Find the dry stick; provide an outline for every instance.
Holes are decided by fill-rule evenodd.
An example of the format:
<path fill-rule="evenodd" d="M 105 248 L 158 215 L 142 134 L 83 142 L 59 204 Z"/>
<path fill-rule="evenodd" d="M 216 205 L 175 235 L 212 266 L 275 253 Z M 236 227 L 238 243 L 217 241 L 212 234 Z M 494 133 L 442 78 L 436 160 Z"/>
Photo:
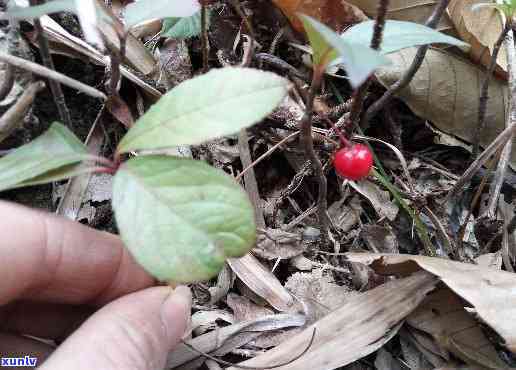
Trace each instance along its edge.
<path fill-rule="evenodd" d="M 511 30 L 507 32 L 505 39 L 507 50 L 507 62 L 509 77 L 509 91 L 510 95 L 509 104 L 509 114 L 506 120 L 506 127 L 516 126 L 516 64 L 516 59 L 514 41 L 514 32 L 511 25 Z M 492 184 L 491 183 L 489 201 L 487 209 L 487 216 L 493 220 L 496 216 L 496 210 L 498 206 L 498 201 L 503 183 L 507 167 L 510 160 L 512 149 L 512 137 L 506 144 L 501 154 Z M 511 23 L 511 21 L 507 19 L 507 23 Z"/>
<path fill-rule="evenodd" d="M 363 105 L 367 91 L 372 83 L 372 79 L 370 76 L 353 94 L 352 99 L 353 103 L 350 111 L 349 124 L 349 130 L 351 130 L 358 125 L 361 113 L 363 109 Z M 379 0 L 373 33 L 370 46 L 375 50 L 379 50 L 383 37 L 383 31 L 385 27 L 385 19 L 389 4 L 389 0 Z"/>
<path fill-rule="evenodd" d="M 489 98 L 489 85 L 494 71 L 496 67 L 499 51 L 505 38 L 511 27 L 510 23 L 507 21 L 505 27 L 494 45 L 490 63 L 486 72 L 480 93 L 478 115 L 478 123 L 472 154 L 473 158 L 477 157 L 479 149 L 481 135 L 485 128 L 487 105 Z"/>
<path fill-rule="evenodd" d="M 428 49 L 428 45 L 426 45 L 419 48 L 410 67 L 401 78 L 388 89 L 381 98 L 371 105 L 363 117 L 362 126 L 367 125 L 371 118 L 375 116 L 380 110 L 384 108 L 389 101 L 402 89 L 406 87 L 412 80 L 414 76 L 421 66 Z M 437 26 L 443 14 L 447 7 L 450 0 L 441 0 L 436 6 L 433 12 L 425 24 L 428 27 L 435 29 Z"/>
<path fill-rule="evenodd" d="M 62 89 L 60 83 L 54 80 L 49 80 L 49 85 L 62 122 L 69 127 L 71 127 L 72 122 L 69 110 L 68 110 Z M 51 70 L 56 70 L 49 50 L 49 44 L 40 21 L 38 17 L 34 21 L 34 27 L 36 31 L 40 55 L 45 66 Z M 30 0 L 30 5 L 32 6 L 40 4 L 40 1 L 36 0 Z M 46 2 L 42 0 L 41 3 Z"/>
<path fill-rule="evenodd" d="M 470 166 L 456 183 L 447 196 L 445 201 L 448 201 L 462 191 L 462 190 L 466 183 L 468 183 L 474 175 L 487 161 L 492 155 L 509 141 L 516 133 L 516 124 L 506 128 L 502 133 L 501 132 L 498 136 L 479 156 Z"/>
<path fill-rule="evenodd" d="M 242 369 L 257 370 L 262 370 L 273 369 L 286 366 L 296 361 L 306 354 L 311 347 L 313 343 L 315 337 L 316 331 L 316 326 L 313 329 L 312 335 L 308 344 L 304 350 L 300 354 L 289 360 L 283 363 L 278 364 L 269 366 L 259 367 L 241 365 L 232 363 L 227 361 L 221 360 L 204 352 L 197 349 L 190 344 L 183 340 L 181 340 L 182 344 L 189 348 L 191 350 L 208 359 L 215 361 L 216 363 L 224 365 Z"/>
<path fill-rule="evenodd" d="M 238 0 L 232 0 L 231 3 L 240 17 L 243 21 L 250 35 L 249 45 L 249 49 L 245 50 L 244 59 L 241 65 L 243 67 L 248 67 L 251 63 L 254 56 L 255 39 L 256 39 L 253 27 L 249 19 L 242 9 L 242 8 Z"/>
<path fill-rule="evenodd" d="M 5 69 L 4 73 L 3 80 L 0 86 L 0 101 L 4 100 L 9 94 L 11 91 L 14 85 L 15 75 L 15 69 L 12 65 L 7 63 Z"/>
<path fill-rule="evenodd" d="M 209 56 L 208 33 L 208 28 L 207 21 L 208 23 L 206 0 L 201 0 L 201 45 L 202 49 L 203 65 L 202 72 L 205 73 L 208 71 L 209 65 Z"/>
<path fill-rule="evenodd" d="M 16 103 L 5 112 L 0 118 L 0 142 L 7 138 L 15 129 L 19 127 L 30 108 L 31 107 L 37 93 L 42 90 L 45 86 L 44 82 L 38 81 L 30 84 Z"/>
<path fill-rule="evenodd" d="M 46 78 L 57 81 L 72 88 L 76 89 L 90 96 L 104 100 L 107 99 L 106 95 L 98 90 L 60 73 L 24 59 L 11 55 L 5 53 L 0 51 L 0 61 L 8 63 L 18 68 L 24 69 Z"/>
<path fill-rule="evenodd" d="M 311 163 L 318 181 L 318 190 L 317 213 L 319 222 L 321 229 L 321 234 L 325 240 L 327 239 L 329 230 L 329 220 L 327 214 L 327 180 L 321 163 L 314 149 L 312 131 L 312 122 L 315 96 L 320 87 L 323 71 L 320 67 L 314 70 L 313 77 L 309 92 L 308 98 L 306 104 L 305 113 L 301 121 L 301 142 L 304 148 L 305 154 Z"/>

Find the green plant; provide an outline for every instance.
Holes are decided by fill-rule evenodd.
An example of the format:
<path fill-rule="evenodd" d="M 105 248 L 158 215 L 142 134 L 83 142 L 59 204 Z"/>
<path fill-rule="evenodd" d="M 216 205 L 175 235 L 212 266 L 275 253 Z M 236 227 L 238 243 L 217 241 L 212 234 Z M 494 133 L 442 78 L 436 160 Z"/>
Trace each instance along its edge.
<path fill-rule="evenodd" d="M 118 145 L 114 160 L 91 156 L 84 145 L 62 124 L 55 122 L 45 134 L 0 159 L 0 190 L 8 189 L 66 179 L 85 172 L 105 172 L 113 174 L 113 206 L 121 237 L 138 262 L 151 274 L 162 281 L 189 282 L 208 279 L 217 274 L 227 257 L 243 256 L 255 243 L 254 211 L 246 193 L 234 180 L 222 172 L 200 161 L 162 155 L 140 155 L 124 160 L 128 153 L 196 144 L 225 135 L 232 134 L 259 121 L 273 110 L 287 94 L 288 81 L 272 73 L 245 68 L 225 68 L 216 70 L 185 82 L 162 97 L 128 132 Z"/>

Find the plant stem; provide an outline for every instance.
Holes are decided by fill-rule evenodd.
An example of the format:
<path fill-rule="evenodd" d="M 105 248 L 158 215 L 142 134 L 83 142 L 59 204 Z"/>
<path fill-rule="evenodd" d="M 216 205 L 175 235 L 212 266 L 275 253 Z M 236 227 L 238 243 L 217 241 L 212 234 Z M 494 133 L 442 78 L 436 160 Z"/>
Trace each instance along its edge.
<path fill-rule="evenodd" d="M 201 44 L 203 60 L 203 65 L 202 72 L 205 73 L 208 71 L 209 65 L 209 53 L 208 38 L 207 11 L 206 0 L 201 0 Z"/>
<path fill-rule="evenodd" d="M 323 235 L 323 240 L 327 239 L 329 228 L 329 220 L 327 214 L 327 180 L 323 170 L 323 167 L 314 149 L 312 131 L 312 122 L 315 96 L 320 87 L 324 69 L 315 67 L 306 105 L 305 113 L 301 121 L 301 142 L 304 148 L 305 154 L 307 158 L 311 163 L 313 169 L 318 182 L 318 193 L 317 210 L 318 218 L 321 230 L 321 235 Z"/>
<path fill-rule="evenodd" d="M 369 107 L 363 118 L 361 127 L 367 126 L 371 118 L 381 111 L 385 106 L 394 96 L 396 94 L 410 83 L 421 66 L 429 46 L 425 45 L 420 47 L 417 52 L 411 65 L 402 77 L 402 78 L 395 83 L 386 91 L 382 97 Z M 433 12 L 425 24 L 428 27 L 435 29 L 448 5 L 450 0 L 441 0 L 436 6 Z"/>
<path fill-rule="evenodd" d="M 504 40 L 508 32 L 512 27 L 509 21 L 507 22 L 503 30 L 494 45 L 490 63 L 486 72 L 480 93 L 478 115 L 478 124 L 476 132 L 472 154 L 472 158 L 476 158 L 478 155 L 481 135 L 485 128 L 485 124 L 487 105 L 489 98 L 489 84 L 497 64 L 498 54 Z"/>
<path fill-rule="evenodd" d="M 71 128 L 72 121 L 64 96 L 60 83 L 54 80 L 49 80 L 49 85 L 62 122 L 67 126 Z M 49 69 L 55 71 L 55 67 L 52 58 L 50 54 L 48 41 L 45 36 L 43 28 L 39 19 L 34 19 L 34 27 L 36 31 L 40 54 L 43 64 Z M 36 0 L 30 0 L 30 6 L 40 5 L 40 1 Z M 42 0 L 41 3 L 46 2 Z"/>
<path fill-rule="evenodd" d="M 350 129 L 355 128 L 358 126 L 360 116 L 362 112 L 364 100 L 367 92 L 372 82 L 372 78 L 370 77 L 353 93 L 352 100 L 352 104 L 349 121 L 350 123 Z M 383 31 L 385 27 L 385 19 L 389 4 L 389 0 L 380 0 L 378 4 L 373 33 L 370 46 L 375 50 L 379 50 L 383 39 Z"/>

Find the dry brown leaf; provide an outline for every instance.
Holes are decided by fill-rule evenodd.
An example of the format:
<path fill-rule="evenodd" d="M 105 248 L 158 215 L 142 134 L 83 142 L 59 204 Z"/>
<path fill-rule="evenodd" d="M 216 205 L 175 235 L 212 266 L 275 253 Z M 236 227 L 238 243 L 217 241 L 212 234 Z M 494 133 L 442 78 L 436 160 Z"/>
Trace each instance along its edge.
<path fill-rule="evenodd" d="M 483 71 L 478 67 L 456 56 L 437 49 L 429 49 L 427 53 L 423 64 L 407 88 L 401 91 L 399 95 L 416 114 L 430 121 L 440 130 L 449 134 L 454 135 L 467 142 L 471 143 L 474 137 L 478 118 L 479 93 L 483 78 Z M 489 89 L 490 98 L 488 102 L 486 128 L 481 138 L 480 144 L 485 147 L 491 143 L 505 127 L 506 114 L 505 109 L 507 101 L 507 83 L 498 79 L 492 79 Z M 390 86 L 398 80 L 410 66 L 417 49 L 411 48 L 387 55 L 393 63 L 389 66 L 378 69 L 376 75 L 380 82 L 386 87 Z M 512 152 L 511 166 L 516 169 L 516 144 Z"/>
<path fill-rule="evenodd" d="M 427 273 L 423 272 L 409 277 L 392 281 L 370 291 L 351 298 L 340 308 L 308 327 L 304 331 L 264 354 L 239 364 L 240 365 L 259 367 L 270 366 L 288 361 L 305 348 L 316 329 L 314 340 L 308 352 L 299 359 L 289 364 L 278 368 L 282 370 L 300 370 L 313 369 L 324 370 L 335 369 L 357 360 L 371 353 L 380 348 L 397 333 L 403 319 L 419 305 L 429 291 L 433 289 L 438 280 Z M 230 370 L 237 370 L 235 366 Z"/>
<path fill-rule="evenodd" d="M 440 1 L 436 0 L 390 0 L 387 16 L 388 19 L 414 22 L 424 24 L 432 12 L 435 6 Z M 378 0 L 350 0 L 349 2 L 357 6 L 370 17 L 374 18 L 377 12 Z M 437 28 L 439 30 L 448 33 L 454 33 L 453 26 L 448 16 L 444 14 Z"/>
<path fill-rule="evenodd" d="M 477 10 L 472 10 L 472 6 L 476 4 L 485 4 L 486 0 L 451 0 L 447 9 L 450 17 L 459 35 L 463 40 L 471 45 L 469 52 L 470 56 L 474 62 L 485 66 L 489 66 L 494 45 L 504 27 L 500 12 L 493 8 L 483 7 Z M 498 55 L 496 72 L 500 77 L 507 78 L 507 49 L 503 44 Z"/>
<path fill-rule="evenodd" d="M 299 32 L 303 32 L 304 30 L 302 23 L 297 17 L 297 13 L 302 13 L 315 18 L 338 32 L 342 31 L 348 26 L 368 19 L 362 11 L 356 7 L 343 0 L 273 0 L 273 2 L 287 17 L 290 21 L 294 29 Z"/>
<path fill-rule="evenodd" d="M 256 304 L 246 297 L 240 296 L 236 294 L 231 293 L 227 295 L 226 303 L 232 310 L 236 320 L 238 322 L 249 320 L 253 320 L 264 316 L 273 314 L 274 312 L 270 309 Z"/>
<path fill-rule="evenodd" d="M 395 219 L 399 211 L 399 207 L 395 203 L 390 200 L 390 192 L 381 190 L 379 186 L 368 180 L 364 180 L 366 181 L 349 182 L 349 185 L 352 187 L 369 201 L 375 210 L 381 217 L 385 217 L 391 221 Z"/>
<path fill-rule="evenodd" d="M 262 317 L 258 319 L 243 322 L 224 327 L 218 329 L 194 338 L 188 341 L 190 345 L 205 353 L 211 353 L 215 351 L 219 351 L 226 353 L 252 340 L 264 332 L 272 331 L 292 327 L 299 327 L 305 324 L 305 319 L 303 315 L 297 314 L 276 314 Z M 166 368 L 175 368 L 196 359 L 200 357 L 199 353 L 193 351 L 181 343 L 169 353 Z"/>
<path fill-rule="evenodd" d="M 438 258 L 408 255 L 357 253 L 346 253 L 347 258 L 351 261 L 371 265 L 376 272 L 383 274 L 408 274 L 423 269 L 438 277 L 452 290 L 471 304 L 482 319 L 503 338 L 508 349 L 516 353 L 516 274 L 475 265 L 462 263 Z"/>
<path fill-rule="evenodd" d="M 253 250 L 253 253 L 262 258 L 272 260 L 279 258 L 284 259 L 288 259 L 302 254 L 305 249 L 305 245 L 302 244 L 301 236 L 296 233 L 292 233 L 279 229 L 266 228 L 267 229 L 259 233 L 256 246 Z"/>
<path fill-rule="evenodd" d="M 468 313 L 464 309 L 464 303 L 457 295 L 447 288 L 443 288 L 431 293 L 415 311 L 407 317 L 407 324 L 432 336 L 440 347 L 450 352 L 472 366 L 481 366 L 491 369 L 500 369 L 506 366 L 500 359 L 494 347 L 484 334 L 477 321 Z"/>
<path fill-rule="evenodd" d="M 323 269 L 317 269 L 310 273 L 295 273 L 288 278 L 285 286 L 294 296 L 303 302 L 305 307 L 308 321 L 310 323 L 323 317 L 330 312 L 340 307 L 344 304 L 352 297 L 358 293 L 345 286 L 340 286 L 333 282 L 333 278 L 323 273 Z"/>

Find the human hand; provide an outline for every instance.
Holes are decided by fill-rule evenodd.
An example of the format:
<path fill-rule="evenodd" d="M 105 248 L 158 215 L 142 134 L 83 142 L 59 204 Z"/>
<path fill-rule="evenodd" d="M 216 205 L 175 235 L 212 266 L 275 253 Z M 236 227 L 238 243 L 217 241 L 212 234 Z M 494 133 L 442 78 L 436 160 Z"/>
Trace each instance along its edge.
<path fill-rule="evenodd" d="M 46 358 L 40 369 L 66 370 L 99 369 L 105 370 L 118 369 L 152 370 L 164 368 L 167 354 L 179 341 L 186 328 L 190 312 L 191 294 L 188 288 L 151 287 L 155 282 L 130 256 L 117 236 L 91 229 L 83 225 L 9 203 L 0 201 L 0 313 L 0 357 L 38 357 L 38 364 Z M 53 351 L 52 347 L 19 334 L 60 341 L 66 339 Z"/>

